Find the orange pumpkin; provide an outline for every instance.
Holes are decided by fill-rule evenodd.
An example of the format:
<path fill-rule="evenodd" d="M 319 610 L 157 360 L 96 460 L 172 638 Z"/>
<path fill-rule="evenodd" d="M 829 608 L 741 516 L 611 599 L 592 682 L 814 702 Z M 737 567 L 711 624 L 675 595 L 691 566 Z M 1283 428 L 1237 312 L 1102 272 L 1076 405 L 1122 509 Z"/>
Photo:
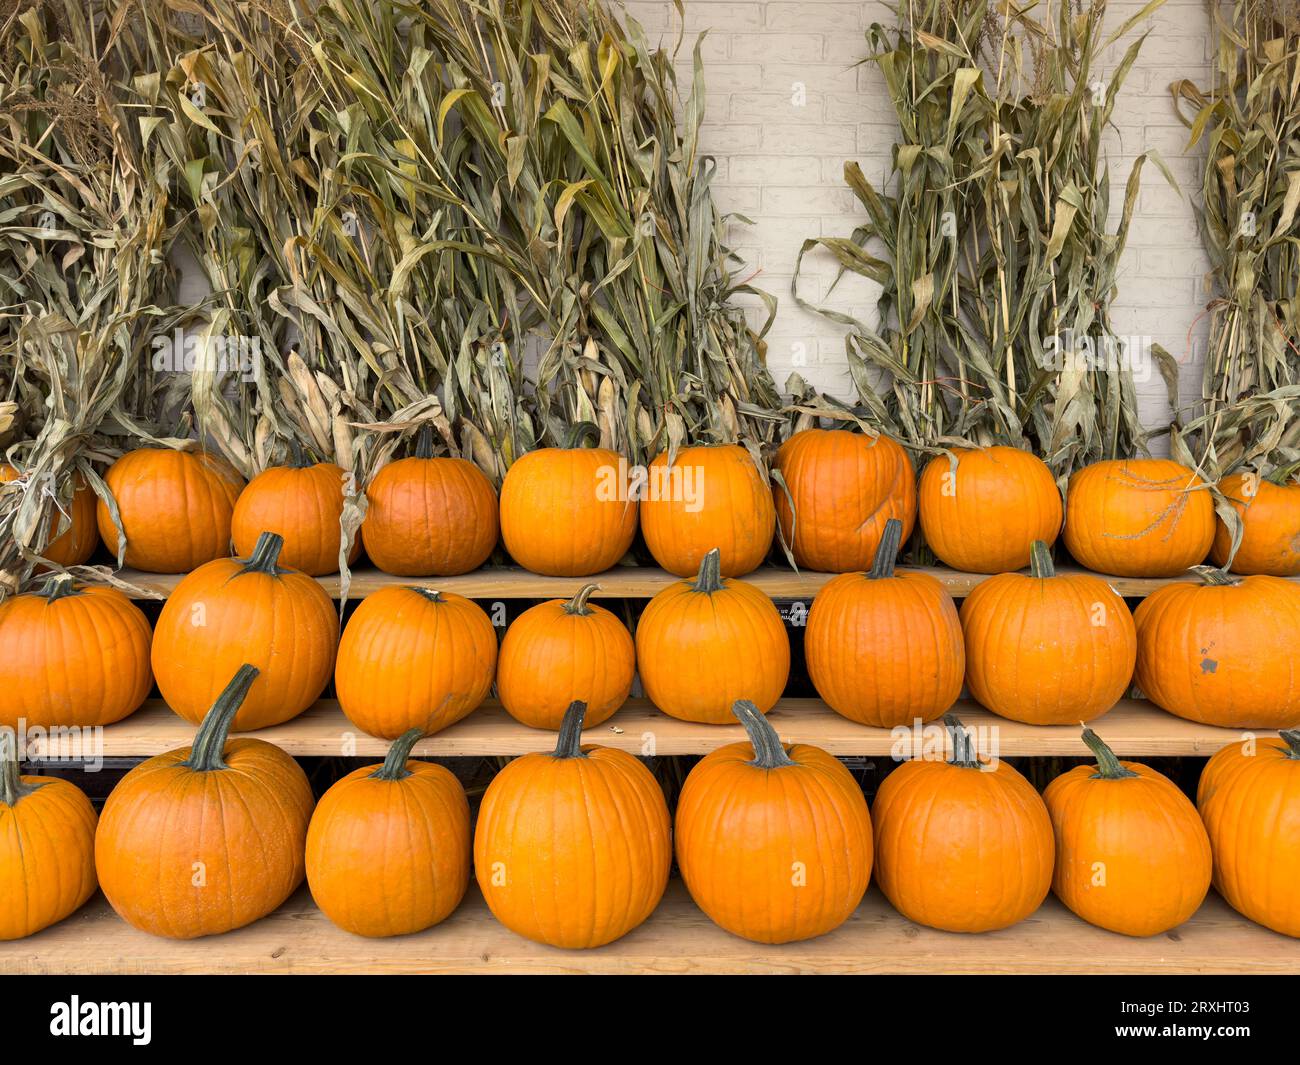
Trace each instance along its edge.
<path fill-rule="evenodd" d="M 1278 484 L 1247 473 L 1237 473 L 1224 478 L 1218 486 L 1243 521 L 1243 538 L 1231 566 L 1232 572 L 1247 575 L 1270 575 L 1283 577 L 1300 575 L 1300 482 Z M 1216 566 L 1224 567 L 1231 549 L 1231 534 L 1221 519 L 1217 524 L 1211 555 Z"/>
<path fill-rule="evenodd" d="M 338 616 L 330 599 L 315 579 L 278 565 L 282 539 L 277 533 L 263 533 L 249 559 L 215 559 L 179 581 L 159 615 L 152 648 L 153 669 L 161 696 L 174 711 L 187 720 L 197 724 L 242 661 L 257 665 L 262 681 L 244 702 L 231 727 L 237 731 L 250 731 L 278 724 L 297 716 L 318 699 L 331 676 L 339 634 Z"/>
<path fill-rule="evenodd" d="M 231 465 L 217 455 L 205 452 L 146 447 L 123 454 L 109 469 L 104 478 L 115 502 L 126 538 L 123 564 L 146 572 L 169 573 L 188 572 L 211 560 L 230 555 L 231 516 L 245 481 Z M 108 550 L 116 557 L 120 547 L 117 527 L 105 501 L 100 498 L 95 506 L 99 532 Z"/>
<path fill-rule="evenodd" d="M 868 569 L 891 517 L 901 521 L 903 542 L 913 529 L 917 508 L 915 477 L 910 459 L 900 444 L 883 435 L 873 437 L 842 430 L 807 429 L 794 434 L 781 446 L 775 463 L 784 483 L 775 485 L 773 493 L 783 541 L 791 548 L 797 566 L 836 574 Z"/>
<path fill-rule="evenodd" d="M 413 727 L 430 735 L 464 718 L 484 701 L 492 684 L 497 657 L 497 641 L 491 622 L 481 608 L 462 596 L 409 586 L 389 586 L 365 598 L 348 622 L 339 645 L 335 674 L 336 693 L 345 715 L 365 733 L 394 740 Z"/>
<path fill-rule="evenodd" d="M 1163 459 L 1104 460 L 1075 471 L 1069 479 L 1064 536 L 1068 551 L 1082 565 L 1097 572 L 1134 577 L 1172 577 L 1205 560 L 1214 537 L 1215 519 L 1212 497 L 1197 474 L 1177 462 Z"/>
<path fill-rule="evenodd" d="M 767 595 L 743 581 L 721 578 L 719 553 L 715 548 L 705 556 L 696 581 L 679 581 L 657 593 L 644 610 L 636 628 L 636 653 L 645 693 L 661 711 L 683 720 L 722 725 L 732 721 L 731 706 L 739 699 L 750 699 L 764 714 L 774 706 L 785 690 L 790 666 L 789 642 L 779 612 Z"/>
<path fill-rule="evenodd" d="M 863 724 L 886 728 L 941 716 L 960 696 L 966 659 L 960 621 L 951 597 L 934 577 L 921 573 L 895 573 L 894 564 L 903 530 L 900 520 L 889 520 L 870 572 L 839 575 L 818 591 L 807 619 L 804 647 L 809 676 L 821 697 L 840 715 Z"/>
<path fill-rule="evenodd" d="M 53 514 L 50 530 L 57 534 L 37 552 L 52 563 L 66 567 L 83 564 L 90 558 L 99 542 L 95 516 L 96 496 L 78 472 L 73 477 L 73 492 L 70 504 L 65 513 L 61 505 Z M 21 482 L 23 476 L 11 465 L 0 463 L 0 484 Z"/>
<path fill-rule="evenodd" d="M 696 574 L 705 554 L 716 546 L 720 551 L 722 576 L 741 577 L 763 563 L 770 549 L 775 529 L 775 511 L 770 487 L 747 450 L 740 445 L 692 446 L 679 451 L 670 465 L 667 451 L 659 455 L 649 465 L 647 493 L 640 506 L 640 520 L 647 547 L 662 568 L 681 577 Z"/>
<path fill-rule="evenodd" d="M 554 754 L 531 753 L 511 761 L 490 783 L 482 800 L 474 838 L 475 876 L 492 913 L 505 927 L 529 939 L 567 949 L 593 948 L 615 941 L 642 923 L 655 909 L 665 890 L 672 858 L 670 819 L 663 793 L 649 770 L 630 754 L 615 749 L 580 745 L 585 707 L 577 701 L 567 711 Z"/>
<path fill-rule="evenodd" d="M 587 600 L 599 586 L 589 583 L 570 600 L 555 599 L 528 609 L 509 627 L 501 644 L 497 670 L 497 691 L 503 706 L 515 719 L 533 728 L 559 729 L 568 706 L 577 699 L 588 705 L 587 727 L 602 723 L 614 714 L 627 699 L 635 673 L 635 651 L 632 637 L 618 616 Z"/>

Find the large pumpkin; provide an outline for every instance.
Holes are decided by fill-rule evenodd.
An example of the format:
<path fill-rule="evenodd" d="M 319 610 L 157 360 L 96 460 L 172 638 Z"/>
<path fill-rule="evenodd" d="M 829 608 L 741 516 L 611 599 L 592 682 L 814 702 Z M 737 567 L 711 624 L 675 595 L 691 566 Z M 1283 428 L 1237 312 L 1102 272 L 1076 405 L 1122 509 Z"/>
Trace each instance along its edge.
<path fill-rule="evenodd" d="M 554 754 L 532 753 L 511 761 L 490 783 L 482 800 L 474 838 L 475 875 L 491 911 L 504 926 L 524 937 L 561 948 L 594 948 L 618 939 L 649 918 L 665 891 L 672 857 L 670 819 L 663 793 L 649 770 L 630 754 L 615 749 L 580 745 L 585 707 L 577 701 L 567 711 Z"/>
<path fill-rule="evenodd" d="M 1005 761 L 987 762 L 976 758 L 971 737 L 952 714 L 945 717 L 954 735 L 954 759 L 907 761 L 889 774 L 879 788 L 871 813 L 876 842 L 875 874 L 880 888 L 897 910 L 916 923 L 953 932 L 989 932 L 1015 924 L 1037 911 L 1051 886 L 1055 844 L 1049 814 L 1034 787 Z"/>
<path fill-rule="evenodd" d="M 374 736 L 393 740 L 414 727 L 429 735 L 459 721 L 481 704 L 492 685 L 497 657 L 497 641 L 492 624 L 482 609 L 462 596 L 409 586 L 389 586 L 365 598 L 348 622 L 339 645 L 335 673 L 336 693 L 344 713 L 357 727 Z"/>
<path fill-rule="evenodd" d="M 1061 495 L 1048 466 L 1031 452 L 1005 445 L 974 449 L 959 448 L 931 459 L 921 474 L 918 493 L 920 525 L 926 541 L 940 561 L 957 570 L 996 574 L 1020 569 L 1029 564 L 1032 544 L 1037 540 L 1052 545 L 1060 532 L 1063 514 Z"/>
<path fill-rule="evenodd" d="M 1137 645 L 1133 618 L 1126 603 L 1100 578 L 1083 574 L 1056 575 L 1046 543 L 1036 541 L 1030 576 L 1006 572 L 978 584 L 964 602 L 960 611 L 966 649 L 967 683 L 974 698 L 999 716 L 1032 724 L 1065 724 L 1091 720 L 1108 711 L 1127 690 L 1133 675 Z"/>
<path fill-rule="evenodd" d="M 739 580 L 721 578 L 719 553 L 715 548 L 704 557 L 696 581 L 681 580 L 657 593 L 646 607 L 636 627 L 636 653 L 645 694 L 661 711 L 682 720 L 723 725 L 734 721 L 730 707 L 739 699 L 752 700 L 763 714 L 770 710 L 782 695 L 789 675 L 790 647 L 781 617 L 772 601 L 758 589 Z"/>
<path fill-rule="evenodd" d="M 255 664 L 262 675 L 256 689 L 245 700 L 231 727 L 237 731 L 250 731 L 278 724 L 297 716 L 317 700 L 331 677 L 339 634 L 338 616 L 330 599 L 315 580 L 278 564 L 282 540 L 277 533 L 263 533 L 249 559 L 220 559 L 209 562 L 180 581 L 164 605 L 157 622 L 152 649 L 153 669 L 161 696 L 176 713 L 197 725 L 241 662 Z"/>
<path fill-rule="evenodd" d="M 310 785 L 298 763 L 274 745 L 254 738 L 227 739 L 230 727 L 258 670 L 244 664 L 218 698 L 197 732 L 193 746 L 150 758 L 130 771 L 117 785 L 104 805 L 94 846 L 99 883 L 114 910 L 133 927 L 155 935 L 183 939 L 222 933 L 248 924 L 276 910 L 303 881 L 306 834 L 313 803 Z"/>
<path fill-rule="evenodd" d="M 635 673 L 634 641 L 623 622 L 609 610 L 587 601 L 598 585 L 588 584 L 570 600 L 556 599 L 533 607 L 521 614 L 507 630 L 501 645 L 497 668 L 497 691 L 503 706 L 515 719 L 534 728 L 559 729 L 569 704 L 578 699 L 587 705 L 587 727 L 598 725 L 613 715 L 627 699 Z"/>
<path fill-rule="evenodd" d="M 146 447 L 123 454 L 108 470 L 104 479 L 113 496 L 126 538 L 124 565 L 143 571 L 162 573 L 186 573 L 211 560 L 230 555 L 231 516 L 245 481 L 228 461 L 208 452 Z M 119 535 L 106 501 L 99 499 L 95 508 L 99 533 L 111 554 L 119 554 Z"/>
<path fill-rule="evenodd" d="M 641 526 L 648 549 L 661 567 L 679 576 L 694 575 L 708 550 L 719 548 L 721 574 L 726 577 L 742 576 L 763 563 L 770 549 L 775 529 L 775 511 L 770 487 L 747 450 L 738 445 L 688 447 L 678 452 L 670 465 L 667 452 L 656 457 L 649 466 L 647 492 L 640 505 Z"/>
<path fill-rule="evenodd" d="M 1069 553 L 1082 565 L 1097 572 L 1134 577 L 1172 577 L 1205 560 L 1212 542 L 1216 525 L 1211 494 L 1194 472 L 1174 461 L 1162 459 L 1103 460 L 1075 471 L 1069 479 L 1064 536 Z"/>
<path fill-rule="evenodd" d="M 1300 480 L 1281 485 L 1243 472 L 1225 477 L 1219 484 L 1220 490 L 1237 512 L 1243 524 L 1243 537 L 1231 567 L 1232 572 L 1247 575 L 1263 574 L 1283 577 L 1300 575 Z M 1220 520 L 1217 525 L 1211 553 L 1214 563 L 1221 568 L 1226 563 L 1231 547 L 1231 536 L 1226 525 Z"/>
<path fill-rule="evenodd" d="M 678 867 L 694 901 L 716 923 L 731 933 L 762 943 L 783 943 L 816 937 L 836 929 L 857 908 L 869 883 L 873 857 L 871 822 L 863 792 L 843 764 L 818 747 L 802 744 L 783 746 L 772 726 L 750 701 L 737 701 L 735 711 L 751 739 L 714 750 L 691 769 L 682 790 L 676 811 L 675 840 Z"/>
<path fill-rule="evenodd" d="M 99 542 L 95 512 L 96 496 L 78 472 L 73 477 L 73 495 L 65 513 L 61 507 L 54 512 L 50 529 L 56 534 L 46 545 L 34 545 L 41 556 L 58 565 L 66 567 L 83 564 L 90 558 Z M 23 476 L 11 465 L 0 463 L 0 484 L 21 482 Z"/>
<path fill-rule="evenodd" d="M 890 517 L 902 522 L 902 540 L 906 540 L 913 528 L 917 507 L 915 476 L 910 459 L 899 444 L 885 435 L 872 437 L 843 430 L 807 429 L 794 434 L 780 448 L 776 462 L 782 480 L 772 490 L 783 540 L 790 548 L 798 566 L 814 570 L 841 573 L 868 569 Z"/>
<path fill-rule="evenodd" d="M 16 729 L 21 720 L 29 728 L 106 726 L 129 715 L 146 700 L 153 682 L 150 666 L 150 625 L 142 611 L 117 590 L 107 587 L 78 585 L 67 575 L 49 578 L 40 591 L 11 597 L 0 603 L 0 708 L 0 725 Z"/>
<path fill-rule="evenodd" d="M 1120 761 L 1091 729 L 1083 729 L 1083 740 L 1096 756 L 1097 766 L 1081 765 L 1053 779 L 1043 794 L 1057 840 L 1053 890 L 1064 905 L 1083 919 L 1108 930 L 1134 936 L 1154 936 L 1182 924 L 1198 910 L 1208 891 L 1211 875 L 1210 841 L 1194 806 L 1172 781 L 1144 764 Z"/>
<path fill-rule="evenodd" d="M 332 785 L 320 800 L 310 822 L 306 840 L 306 875 L 315 902 L 334 924 L 359 936 L 382 937 L 413 933 L 440 923 L 456 909 L 466 892 L 470 870 L 471 833 L 469 808 L 465 791 L 453 773 L 438 764 L 410 760 L 410 751 L 424 733 L 414 728 L 394 742 L 384 763 L 357 769 Z"/>
<path fill-rule="evenodd" d="M 952 599 L 935 578 L 924 573 L 895 573 L 894 565 L 902 533 L 901 521 L 890 519 L 869 573 L 842 574 L 827 583 L 816 595 L 807 620 L 804 647 L 809 675 L 820 696 L 839 714 L 863 724 L 886 728 L 941 716 L 960 696 L 966 659 L 960 622 Z"/>
<path fill-rule="evenodd" d="M 1207 762 L 1199 782 L 1197 804 L 1207 830 L 1213 854 L 1213 884 L 1231 906 L 1251 920 L 1283 934 L 1300 938 L 1300 845 L 1300 731 L 1284 731 L 1279 738 L 1254 738 L 1222 748 Z"/>
<path fill-rule="evenodd" d="M 1210 569 L 1201 584 L 1178 583 L 1162 587 L 1142 601 L 1135 613 L 1138 647 L 1135 680 L 1143 695 L 1170 712 L 1193 721 L 1233 728 L 1286 728 L 1300 725 L 1300 671 L 1295 668 L 1296 637 L 1300 630 L 1300 585 L 1271 575 L 1233 579 Z"/>

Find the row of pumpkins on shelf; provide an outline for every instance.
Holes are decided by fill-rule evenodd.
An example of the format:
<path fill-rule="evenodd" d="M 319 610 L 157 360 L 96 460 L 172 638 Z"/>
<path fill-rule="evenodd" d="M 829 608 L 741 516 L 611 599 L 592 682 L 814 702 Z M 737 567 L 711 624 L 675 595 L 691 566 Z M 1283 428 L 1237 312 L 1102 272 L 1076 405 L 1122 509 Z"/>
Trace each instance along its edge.
<path fill-rule="evenodd" d="M 501 539 L 515 561 L 531 571 L 554 576 L 589 576 L 614 566 L 631 548 L 639 522 L 649 551 L 663 568 L 682 577 L 694 573 L 708 549 L 720 548 L 723 576 L 740 576 L 761 565 L 770 552 L 776 523 L 800 568 L 841 573 L 867 568 L 890 517 L 902 521 L 905 541 L 918 518 L 926 541 L 943 563 L 963 571 L 997 573 L 1024 568 L 1035 540 L 1053 545 L 1064 523 L 1064 543 L 1077 562 L 1097 572 L 1139 577 L 1175 576 L 1211 556 L 1220 567 L 1228 560 L 1232 537 L 1216 516 L 1209 488 L 1191 469 L 1166 459 L 1102 460 L 1071 475 L 1065 508 L 1049 468 L 1030 452 L 1002 446 L 958 450 L 932 458 L 917 481 L 907 452 L 891 438 L 838 430 L 807 429 L 791 436 L 776 454 L 777 484 L 769 485 L 743 446 L 693 446 L 653 460 L 641 491 L 631 483 L 626 460 L 604 448 L 547 448 L 527 453 L 509 468 L 499 495 L 473 462 L 431 455 L 425 439 L 414 456 L 387 463 L 366 486 L 368 509 L 351 557 L 363 545 L 379 569 L 403 576 L 451 576 L 482 566 Z M 125 564 L 147 572 L 186 572 L 231 551 L 246 555 L 265 529 L 286 537 L 285 564 L 317 577 L 339 569 L 345 478 L 341 468 L 325 463 L 272 467 L 247 484 L 227 462 L 205 452 L 144 448 L 125 453 L 105 473 L 126 539 Z M 1243 520 L 1244 537 L 1232 567 L 1238 574 L 1300 575 L 1300 483 L 1277 484 L 1238 472 L 1218 485 Z M 84 562 L 96 548 L 96 530 L 115 555 L 120 532 L 107 504 L 84 486 L 74 494 L 69 525 L 46 550 L 46 557 L 64 566 Z"/>
<path fill-rule="evenodd" d="M 398 738 L 383 765 L 358 769 L 333 785 L 316 804 L 299 764 L 274 745 L 254 738 L 228 739 L 229 727 L 258 670 L 245 664 L 205 717 L 192 746 L 152 758 L 128 772 L 110 795 L 98 820 L 85 794 L 69 781 L 20 776 L 11 755 L 0 772 L 0 940 L 25 937 L 73 913 L 99 888 L 130 925 L 156 935 L 185 939 L 231 931 L 272 913 L 306 878 L 319 908 L 342 929 L 367 937 L 422 931 L 450 916 L 466 893 L 471 867 L 495 918 L 521 936 L 559 947 L 592 948 L 617 940 L 651 916 L 666 888 L 674 847 L 665 795 L 647 767 L 626 751 L 579 744 L 585 706 L 569 707 L 553 754 L 529 754 L 512 761 L 489 783 L 472 836 L 466 792 L 450 770 L 409 757 L 419 729 Z M 1300 732 L 1224 748 L 1208 761 L 1199 783 L 1198 810 L 1170 780 L 1143 764 L 1122 762 L 1085 726 L 1083 737 L 1098 759 L 1055 778 L 1042 795 L 1008 763 L 977 757 L 970 735 L 952 715 L 953 757 L 905 762 L 886 777 L 871 808 L 844 764 L 814 745 L 785 745 L 751 702 L 734 707 L 750 738 L 703 757 L 685 780 L 675 816 L 675 853 L 683 881 L 697 905 L 727 932 L 767 944 L 825 935 L 846 920 L 860 903 L 872 875 L 896 910 L 917 923 L 955 932 L 995 931 L 1031 916 L 1051 889 L 1078 916 L 1107 930 L 1144 937 L 1173 929 L 1197 912 L 1211 882 L 1241 914 L 1279 932 L 1300 937 L 1300 855 L 1293 829 L 1300 820 Z"/>

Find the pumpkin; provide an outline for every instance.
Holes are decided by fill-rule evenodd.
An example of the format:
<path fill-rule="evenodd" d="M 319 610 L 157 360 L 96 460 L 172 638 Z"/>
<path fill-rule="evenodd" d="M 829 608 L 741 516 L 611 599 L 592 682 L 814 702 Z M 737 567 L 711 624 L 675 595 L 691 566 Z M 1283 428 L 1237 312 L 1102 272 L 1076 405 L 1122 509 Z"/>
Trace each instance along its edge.
<path fill-rule="evenodd" d="M 1108 930 L 1132 936 L 1154 936 L 1181 925 L 1198 910 L 1208 891 L 1211 875 L 1210 841 L 1194 806 L 1174 783 L 1144 764 L 1119 761 L 1107 745 L 1089 728 L 1083 729 L 1083 739 L 1096 758 L 1096 766 L 1081 765 L 1053 779 L 1042 796 L 1052 821 L 1057 846 L 1053 890 L 1063 904 L 1082 919 Z"/>
<path fill-rule="evenodd" d="M 914 760 L 903 763 L 886 777 L 879 789 L 871 813 L 876 842 L 875 873 L 880 888 L 897 910 L 918 924 L 954 932 L 990 932 L 1013 925 L 1036 912 L 1049 891 L 1053 874 L 1054 842 L 1049 814 L 1034 787 L 1005 761 L 981 761 L 975 755 L 972 738 L 953 714 L 944 717 L 953 734 L 953 760 Z"/>
<path fill-rule="evenodd" d="M 115 911 L 133 927 L 155 935 L 183 939 L 223 933 L 260 919 L 278 908 L 303 881 L 306 834 L 313 803 L 310 785 L 298 763 L 274 745 L 254 738 L 227 739 L 231 725 L 258 671 L 247 663 L 238 670 L 199 727 L 193 745 L 151 758 L 132 769 L 116 786 L 103 807 L 95 843 L 95 857 L 100 886 Z"/>
<path fill-rule="evenodd" d="M 1063 510 L 1060 492 L 1048 466 L 1031 452 L 1005 445 L 973 449 L 958 448 L 930 460 L 921 474 L 918 491 L 919 521 L 926 541 L 940 561 L 958 570 L 982 573 L 1002 573 L 1028 566 L 1034 541 L 1053 544 L 1061 530 Z"/>
<path fill-rule="evenodd" d="M 393 743 L 383 764 L 360 768 L 339 780 L 322 796 L 313 814 L 306 837 L 306 876 L 315 902 L 333 923 L 351 933 L 371 937 L 401 936 L 428 928 L 447 918 L 461 902 L 469 883 L 471 842 L 470 813 L 466 793 L 454 774 L 442 766 L 410 759 L 411 750 L 424 733 L 413 728 Z"/>
<path fill-rule="evenodd" d="M 610 718 L 626 702 L 635 673 L 635 651 L 632 637 L 621 620 L 610 611 L 587 601 L 599 585 L 587 584 L 570 600 L 557 599 L 532 607 L 519 616 L 507 630 L 500 649 L 497 671 L 497 692 L 504 708 L 517 720 L 533 728 L 559 729 L 568 706 L 577 699 L 588 706 L 586 721 L 589 728 Z"/>
<path fill-rule="evenodd" d="M 683 578 L 697 572 L 705 554 L 715 546 L 720 550 L 722 576 L 740 577 L 758 567 L 768 556 L 775 529 L 775 512 L 771 489 L 745 447 L 734 445 L 688 447 L 678 452 L 670 465 L 667 451 L 654 458 L 647 471 L 648 487 L 640 506 L 641 526 L 647 547 L 660 567 Z"/>
<path fill-rule="evenodd" d="M 828 582 L 815 596 L 806 624 L 804 648 L 809 675 L 820 697 L 840 715 L 867 725 L 886 728 L 941 716 L 960 696 L 965 662 L 961 624 L 951 597 L 934 577 L 923 573 L 896 573 L 894 565 L 902 534 L 902 522 L 890 518 L 869 573 L 842 574 Z"/>
<path fill-rule="evenodd" d="M 802 743 L 784 747 L 773 727 L 751 702 L 742 699 L 734 705 L 750 741 L 730 744 L 707 755 L 691 769 L 679 796 L 675 825 L 677 864 L 693 900 L 717 925 L 742 938 L 773 944 L 808 939 L 828 933 L 844 922 L 858 906 L 868 886 L 873 858 L 871 822 L 863 792 L 843 764 L 820 748 Z"/>
<path fill-rule="evenodd" d="M 1221 748 L 1205 765 L 1198 788 L 1197 805 L 1207 831 L 1213 855 L 1213 886 L 1234 909 L 1253 921 L 1282 934 L 1300 938 L 1300 846 L 1300 731 L 1285 731 L 1277 738 L 1253 738 Z"/>
<path fill-rule="evenodd" d="M 1128 459 L 1097 462 L 1075 471 L 1069 479 L 1064 536 L 1069 553 L 1082 565 L 1097 572 L 1134 577 L 1172 577 L 1205 560 L 1213 539 L 1215 524 L 1214 508 L 1211 495 L 1195 472 L 1174 461 L 1162 459 Z"/>
<path fill-rule="evenodd" d="M 512 761 L 493 778 L 483 797 L 473 841 L 476 879 L 494 916 L 513 932 L 538 942 L 569 949 L 593 948 L 615 941 L 639 925 L 654 911 L 665 890 L 672 858 L 670 819 L 663 793 L 649 770 L 633 756 L 617 749 L 580 745 L 585 705 L 576 700 L 567 711 L 553 753 L 530 753 Z"/>
<path fill-rule="evenodd" d="M 196 725 L 242 661 L 256 665 L 262 677 L 256 691 L 248 695 L 231 727 L 237 731 L 250 731 L 278 724 L 297 716 L 318 699 L 330 678 L 339 637 L 339 620 L 329 597 L 314 579 L 278 564 L 283 540 L 279 533 L 262 533 L 249 559 L 217 559 L 181 579 L 163 607 L 156 626 L 152 650 L 153 669 L 161 696 L 177 714 Z"/>
<path fill-rule="evenodd" d="M 457 457 L 433 457 L 431 431 L 421 431 L 414 456 L 388 463 L 375 474 L 366 490 L 368 508 L 361 530 L 367 553 L 376 566 L 388 573 L 406 576 L 452 576 L 479 568 L 491 555 L 499 536 L 497 495 L 487 478 L 473 462 Z"/>
<path fill-rule="evenodd" d="M 1219 485 L 1220 490 L 1240 517 L 1243 525 L 1242 540 L 1231 566 L 1232 572 L 1247 575 L 1270 575 L 1283 577 L 1300 575 L 1300 482 L 1280 484 L 1245 473 L 1237 473 L 1224 478 Z M 1231 535 L 1226 525 L 1219 520 L 1210 554 L 1216 566 L 1223 567 L 1227 562 L 1231 547 Z"/>
<path fill-rule="evenodd" d="M 527 453 L 511 465 L 503 480 L 500 504 L 501 533 L 508 552 L 519 566 L 544 575 L 571 577 L 591 575 L 609 569 L 629 551 L 638 526 L 638 503 L 632 496 L 626 460 L 610 449 L 571 447 L 545 448 Z M 577 440 L 578 425 L 571 443 Z"/>
<path fill-rule="evenodd" d="M 72 477 L 73 491 L 70 503 L 65 510 L 61 503 L 51 520 L 50 531 L 56 534 L 46 545 L 36 545 L 40 555 L 56 565 L 67 567 L 83 564 L 90 558 L 99 542 L 95 513 L 96 497 L 79 472 Z M 0 484 L 23 482 L 23 476 L 11 465 L 0 463 Z"/>
<path fill-rule="evenodd" d="M 1126 603 L 1100 578 L 1085 574 L 1056 575 L 1046 543 L 1035 541 L 1030 575 L 1007 573 L 994 576 L 976 586 L 963 603 L 960 613 L 966 649 L 966 680 L 973 697 L 998 716 L 1032 724 L 1065 724 L 1091 720 L 1110 710 L 1124 694 L 1132 679 L 1136 655 L 1136 636 L 1133 618 Z"/>
<path fill-rule="evenodd" d="M 1170 584 L 1149 595 L 1134 612 L 1138 645 L 1135 682 L 1143 694 L 1165 710 L 1189 720 L 1231 728 L 1286 728 L 1300 725 L 1300 673 L 1294 663 L 1296 633 L 1300 632 L 1300 586 L 1286 579 L 1262 575 L 1233 579 L 1211 569 L 1203 573 L 1204 584 Z"/>
<path fill-rule="evenodd" d="M 66 918 L 83 905 L 96 891 L 94 844 L 97 818 L 89 799 L 75 784 L 57 778 L 20 776 L 14 732 L 0 729 L 0 942 L 24 938 Z"/>
<path fill-rule="evenodd" d="M 120 592 L 110 587 L 77 585 L 67 574 L 49 578 L 40 590 L 0 601 L 0 692 L 0 725 L 18 729 L 20 720 L 29 728 L 102 726 L 121 720 L 141 706 L 154 684 L 150 668 L 150 625 L 143 612 Z"/>
<path fill-rule="evenodd" d="M 732 722 L 731 706 L 739 699 L 750 699 L 766 714 L 783 694 L 789 675 L 790 647 L 783 623 L 775 605 L 762 591 L 742 581 L 720 577 L 720 552 L 715 548 L 704 557 L 696 581 L 678 581 L 657 593 L 644 610 L 636 628 L 636 656 L 645 693 L 660 710 L 682 720 L 722 725 Z"/>
<path fill-rule="evenodd" d="M 914 471 L 904 448 L 883 434 L 873 437 L 844 430 L 805 429 L 794 434 L 781 446 L 775 463 L 782 480 L 772 489 L 783 541 L 790 549 L 798 567 L 838 573 L 866 570 L 870 565 L 890 518 L 901 521 L 903 542 L 911 534 L 916 515 L 917 501 Z"/>
<path fill-rule="evenodd" d="M 414 727 L 430 735 L 464 718 L 484 701 L 492 684 L 497 657 L 497 641 L 492 624 L 480 607 L 460 595 L 407 586 L 389 586 L 365 598 L 348 622 L 339 645 L 335 673 L 336 695 L 346 716 L 365 733 L 393 740 Z"/>

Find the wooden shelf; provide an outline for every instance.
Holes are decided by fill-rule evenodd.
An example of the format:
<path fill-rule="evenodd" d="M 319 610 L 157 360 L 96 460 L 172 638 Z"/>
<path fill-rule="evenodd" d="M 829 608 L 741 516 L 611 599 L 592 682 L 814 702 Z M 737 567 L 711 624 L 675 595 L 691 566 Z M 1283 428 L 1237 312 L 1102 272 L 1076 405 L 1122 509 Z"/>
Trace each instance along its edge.
<path fill-rule="evenodd" d="M 591 951 L 567 951 L 536 944 L 513 934 L 493 919 L 474 885 L 457 912 L 439 926 L 411 936 L 378 940 L 357 937 L 335 928 L 313 904 L 305 887 L 272 916 L 224 936 L 188 941 L 165 940 L 134 930 L 116 916 L 100 895 L 63 923 L 28 939 L 0 944 L 0 974 L 367 973 L 967 973 L 1300 973 L 1300 942 L 1250 923 L 1212 894 L 1197 914 L 1177 930 L 1147 939 L 1134 939 L 1089 926 L 1050 898 L 1034 916 L 1007 930 L 979 935 L 950 934 L 918 926 L 899 915 L 873 887 L 854 915 L 836 931 L 812 941 L 775 946 L 751 943 L 718 929 L 692 902 L 680 881 L 674 880 L 654 916 L 618 942 Z"/>

